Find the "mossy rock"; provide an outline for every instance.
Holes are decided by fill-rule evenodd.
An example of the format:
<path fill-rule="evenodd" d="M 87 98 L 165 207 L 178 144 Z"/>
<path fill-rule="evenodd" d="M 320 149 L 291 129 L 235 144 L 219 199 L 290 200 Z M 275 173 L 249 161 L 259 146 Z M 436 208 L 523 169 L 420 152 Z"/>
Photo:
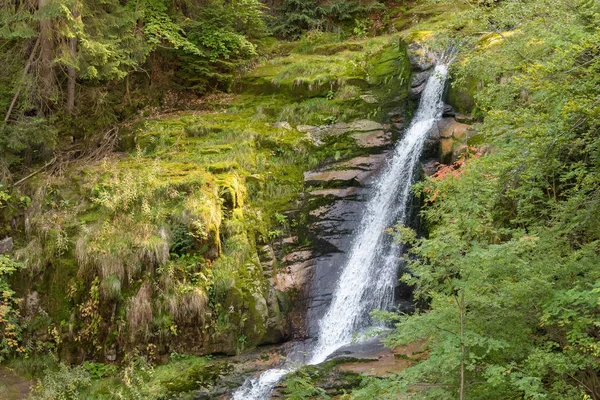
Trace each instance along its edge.
<path fill-rule="evenodd" d="M 327 55 L 331 55 L 339 53 L 344 51 L 348 51 L 355 52 L 361 51 L 365 48 L 361 44 L 355 43 L 335 43 L 331 44 L 327 44 L 315 47 L 312 54 Z"/>
<path fill-rule="evenodd" d="M 464 83 L 460 86 L 451 81 L 448 86 L 446 97 L 446 103 L 452 106 L 456 110 L 461 113 L 470 114 L 476 106 L 474 97 L 480 83 L 474 77 L 467 77 Z"/>

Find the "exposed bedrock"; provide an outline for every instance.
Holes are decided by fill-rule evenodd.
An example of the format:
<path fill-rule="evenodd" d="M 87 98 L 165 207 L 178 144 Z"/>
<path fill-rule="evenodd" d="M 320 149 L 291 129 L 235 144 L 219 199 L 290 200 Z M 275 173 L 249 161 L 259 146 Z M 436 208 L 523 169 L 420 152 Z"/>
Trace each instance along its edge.
<path fill-rule="evenodd" d="M 298 310 L 292 328 L 296 341 L 311 340 L 318 334 L 319 322 L 330 304 L 340 273 L 348 258 L 356 231 L 360 228 L 361 217 L 372 186 L 384 168 L 393 144 L 392 137 L 401 137 L 405 126 L 400 123 L 383 126 L 372 121 L 361 121 L 353 124 L 340 124 L 324 127 L 301 127 L 316 140 L 326 140 L 327 135 L 345 135 L 354 139 L 365 153 L 349 159 L 332 161 L 304 174 L 306 192 L 304 202 L 307 224 L 306 229 L 310 244 L 295 248 L 281 260 L 282 265 L 275 279 L 276 288 L 283 292 L 292 290 L 296 296 L 297 305 L 304 309 L 304 314 Z M 467 143 L 477 139 L 478 133 L 468 124 L 459 122 L 459 118 L 453 116 L 440 119 L 430 132 L 421 159 L 419 176 L 435 174 L 440 162 L 450 163 L 456 160 Z M 411 290 L 403 284 L 399 284 L 396 291 L 398 307 L 408 310 L 412 307 Z M 421 199 L 412 199 L 409 224 L 417 230 L 422 229 L 418 214 Z"/>
<path fill-rule="evenodd" d="M 279 293 L 291 293 L 294 297 L 292 310 L 289 314 L 293 339 L 302 347 L 301 341 L 310 341 L 318 334 L 319 322 L 329 306 L 342 269 L 348 259 L 356 232 L 360 229 L 362 214 L 373 185 L 384 168 L 395 141 L 401 140 L 407 125 L 402 111 L 392 111 L 387 114 L 387 125 L 366 119 L 351 122 L 319 126 L 301 125 L 289 128 L 300 131 L 317 146 L 334 141 L 352 141 L 359 150 L 349 157 L 326 161 L 316 169 L 304 173 L 305 191 L 301 206 L 305 224 L 302 243 L 296 243 L 296 238 L 288 238 L 286 250 L 275 275 L 274 284 Z M 421 158 L 417 179 L 436 173 L 440 163 L 448 164 L 457 160 L 464 149 L 478 140 L 478 134 L 471 125 L 477 121 L 469 115 L 463 114 L 447 104 L 443 111 L 443 116 L 429 132 Z M 435 64 L 435 57 L 427 49 L 416 44 L 412 44 L 407 47 L 411 66 L 410 97 L 416 104 Z M 412 291 L 399 282 L 396 292 L 397 303 L 400 308 L 408 310 L 412 307 Z M 409 225 L 418 230 L 422 228 L 418 215 L 421 199 L 415 197 L 409 205 Z"/>
<path fill-rule="evenodd" d="M 301 126 L 296 128 L 305 132 L 317 144 L 328 140 L 329 136 L 343 137 L 354 141 L 360 150 L 356 157 L 331 161 L 314 170 L 305 172 L 304 177 L 306 192 L 304 201 L 307 225 L 306 230 L 310 245 L 296 248 L 280 260 L 282 265 L 274 280 L 278 291 L 291 291 L 297 294 L 296 302 L 301 296 L 305 314 L 302 322 L 293 324 L 295 340 L 311 339 L 317 334 L 319 321 L 329 305 L 342 268 L 349 254 L 356 229 L 360 229 L 360 223 L 363 210 L 373 184 L 385 166 L 393 142 L 392 138 L 400 136 L 405 128 L 400 119 L 396 118 L 398 122 L 387 125 L 368 120 L 362 120 L 319 127 Z"/>

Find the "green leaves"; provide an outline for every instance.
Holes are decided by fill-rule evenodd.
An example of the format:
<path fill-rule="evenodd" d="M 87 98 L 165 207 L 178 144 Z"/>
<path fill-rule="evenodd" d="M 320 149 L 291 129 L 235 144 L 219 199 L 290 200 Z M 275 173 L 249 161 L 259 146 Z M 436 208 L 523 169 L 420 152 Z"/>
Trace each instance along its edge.
<path fill-rule="evenodd" d="M 428 237 L 420 238 L 402 227 L 394 232 L 411 246 L 407 259 L 409 272 L 402 280 L 414 286 L 421 308 L 413 315 L 403 317 L 387 340 L 390 347 L 426 339 L 430 357 L 401 374 L 408 384 L 435 384 L 424 396 L 435 398 L 457 398 L 460 381 L 460 361 L 465 363 L 466 398 L 578 398 L 598 393 L 598 359 L 600 342 L 600 250 L 600 138 L 599 57 L 599 30 L 588 30 L 588 15 L 557 0 L 496 2 L 494 8 L 465 11 L 477 18 L 474 24 L 485 23 L 494 34 L 472 35 L 466 32 L 444 31 L 473 46 L 465 47 L 453 70 L 457 85 L 476 81 L 475 105 L 486 117 L 477 127 L 491 147 L 486 156 L 468 159 L 456 173 L 441 175 L 415 186 L 418 194 L 424 194 L 428 202 L 422 213 L 428 224 Z"/>

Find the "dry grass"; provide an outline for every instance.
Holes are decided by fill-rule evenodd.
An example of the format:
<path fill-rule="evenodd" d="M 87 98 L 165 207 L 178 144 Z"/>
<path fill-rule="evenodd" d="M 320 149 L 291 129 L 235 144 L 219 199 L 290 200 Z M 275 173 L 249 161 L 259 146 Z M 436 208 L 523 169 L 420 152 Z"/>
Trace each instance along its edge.
<path fill-rule="evenodd" d="M 167 311 L 172 315 L 177 323 L 183 325 L 187 325 L 199 323 L 204 323 L 208 308 L 208 301 L 209 301 L 207 293 L 201 287 L 182 287 L 174 294 L 167 297 L 166 302 Z"/>
<path fill-rule="evenodd" d="M 152 286 L 146 281 L 140 288 L 135 296 L 131 298 L 127 308 L 127 319 L 129 335 L 132 340 L 135 338 L 140 336 L 146 338 L 149 332 L 149 324 L 153 318 L 152 299 Z"/>
<path fill-rule="evenodd" d="M 46 263 L 46 257 L 45 259 L 44 249 L 40 240 L 38 237 L 34 236 L 27 246 L 23 248 L 16 251 L 15 254 L 17 260 L 22 261 L 28 270 L 31 275 L 36 275 L 42 270 Z"/>
<path fill-rule="evenodd" d="M 165 264 L 169 259 L 169 237 L 164 227 L 158 228 L 150 224 L 136 222 L 129 216 L 122 216 L 111 223 L 107 222 L 95 224 L 82 230 L 76 242 L 75 253 L 79 266 L 79 277 L 90 277 L 96 274 L 105 279 L 112 275 L 118 276 L 121 281 L 126 279 L 130 281 L 138 277 L 141 272 L 149 269 L 153 270 L 157 267 Z"/>

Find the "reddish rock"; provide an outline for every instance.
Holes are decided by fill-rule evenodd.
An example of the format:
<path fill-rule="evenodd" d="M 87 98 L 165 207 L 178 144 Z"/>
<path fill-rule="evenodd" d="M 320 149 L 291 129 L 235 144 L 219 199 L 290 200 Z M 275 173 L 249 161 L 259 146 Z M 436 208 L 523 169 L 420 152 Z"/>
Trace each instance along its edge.
<path fill-rule="evenodd" d="M 292 289 L 302 290 L 307 287 L 311 274 L 312 269 L 314 266 L 313 260 L 309 260 L 289 265 L 279 271 L 273 279 L 276 289 L 283 292 L 286 292 Z"/>
<path fill-rule="evenodd" d="M 467 131 L 471 127 L 467 124 L 461 123 L 456 121 L 452 118 L 442 118 L 437 124 L 439 131 L 439 136 L 442 138 L 459 138 L 463 136 Z"/>

